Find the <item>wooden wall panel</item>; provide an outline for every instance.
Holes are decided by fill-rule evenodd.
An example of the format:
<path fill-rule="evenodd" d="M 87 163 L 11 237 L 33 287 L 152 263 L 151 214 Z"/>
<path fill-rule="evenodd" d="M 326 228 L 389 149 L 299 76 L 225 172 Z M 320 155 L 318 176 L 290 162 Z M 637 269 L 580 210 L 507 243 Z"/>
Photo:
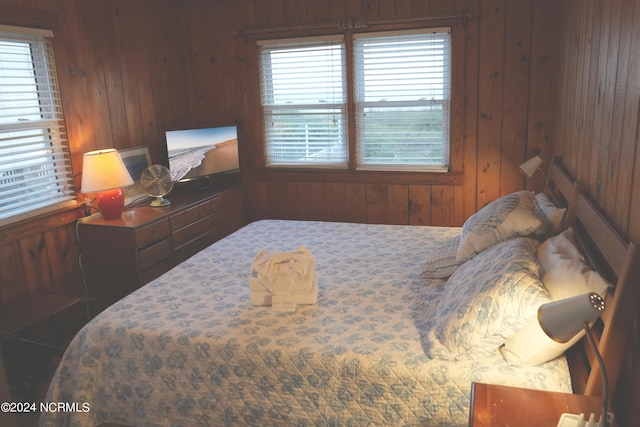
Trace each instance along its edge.
<path fill-rule="evenodd" d="M 640 243 L 640 151 L 639 147 L 640 63 L 637 53 L 640 48 L 640 0 L 566 0 L 559 15 L 558 52 L 553 84 L 557 88 L 554 103 L 554 118 L 552 126 L 552 150 L 563 157 L 563 161 L 575 179 L 583 184 L 588 195 L 627 239 Z M 613 406 L 619 425 L 633 425 L 632 420 L 640 416 L 640 391 L 637 380 L 640 376 L 640 336 L 636 327 L 630 336 L 617 390 L 613 393 Z"/>
<path fill-rule="evenodd" d="M 640 48 L 640 0 L 600 0 L 578 1 L 565 1 L 558 28 L 564 29 L 560 34 L 562 42 L 558 44 L 558 51 L 554 87 L 558 88 L 554 102 L 555 119 L 552 128 L 552 147 L 555 154 L 561 155 L 571 174 L 584 185 L 587 193 L 614 223 L 617 229 L 627 238 L 640 243 L 640 205 L 637 201 L 639 177 L 638 133 L 640 94 L 640 61 L 634 53 Z"/>
<path fill-rule="evenodd" d="M 121 149 L 142 145 L 149 146 L 154 162 L 165 162 L 164 130 L 171 128 L 192 126 L 192 116 L 190 108 L 181 14 L 183 5 L 173 1 L 119 0 L 63 0 L 55 2 L 39 0 L 0 0 L 0 23 L 48 28 L 53 28 L 55 57 L 76 185 L 80 188 L 83 153 L 94 149 L 113 147 Z M 10 298 L 35 290 L 78 295 L 83 295 L 75 234 L 75 222 L 82 209 L 62 211 L 0 229 L 0 249 L 3 255 L 0 259 L 0 298 Z M 211 100 L 209 106 L 217 104 L 217 100 Z M 228 85 L 236 90 L 239 85 Z"/>
<path fill-rule="evenodd" d="M 154 104 L 146 99 L 150 93 L 148 81 L 143 75 L 139 75 L 139 71 L 141 62 L 139 58 L 131 63 L 131 73 L 120 73 L 124 120 L 126 124 L 126 131 L 123 138 L 128 139 L 128 135 L 145 135 L 145 124 L 143 110 L 142 104 L 148 104 L 147 109 Z M 118 70 L 127 67 L 128 61 L 132 61 L 136 56 L 140 57 L 144 50 L 140 43 L 141 24 L 134 18 L 144 11 L 139 1 L 130 3 L 131 11 L 128 13 L 121 13 L 119 5 L 105 3 L 111 7 L 103 13 L 116 17 L 112 21 L 114 34 L 116 38 L 113 43 L 115 51 L 115 61 Z M 138 32 L 132 34 L 132 30 Z"/>
<path fill-rule="evenodd" d="M 268 183 L 267 187 L 269 200 L 269 218 L 284 219 L 289 217 L 289 210 L 287 194 L 287 184 L 280 182 Z"/>
<path fill-rule="evenodd" d="M 251 195 L 254 207 L 253 220 L 265 219 L 270 217 L 269 212 L 269 198 L 268 200 L 269 193 L 266 182 L 262 181 L 260 182 L 256 182 L 252 187 L 252 195 Z"/>
<path fill-rule="evenodd" d="M 387 223 L 391 224 L 404 225 L 408 224 L 409 220 L 409 189 L 407 185 L 392 184 L 387 186 Z"/>
<path fill-rule="evenodd" d="M 434 185 L 431 189 L 431 206 L 432 210 L 431 215 L 431 225 L 438 226 L 448 226 L 452 223 L 453 213 L 455 208 L 454 206 L 453 187 L 449 186 Z"/>
<path fill-rule="evenodd" d="M 388 222 L 387 199 L 387 190 L 385 184 L 367 184 L 366 189 L 366 196 L 367 218 L 365 222 L 375 224 L 385 224 Z"/>
<path fill-rule="evenodd" d="M 530 79 L 538 83 L 535 91 L 530 91 L 529 96 L 526 149 L 525 158 L 529 158 L 540 154 L 542 158 L 548 159 L 552 158 L 550 143 L 553 112 L 552 104 L 554 97 L 553 79 L 554 63 L 549 47 L 555 42 L 556 30 L 558 23 L 557 4 L 555 0 L 534 1 L 532 13 L 532 33 L 536 35 L 531 40 Z M 531 189 L 540 189 L 543 185 L 544 177 L 540 174 L 536 174 L 532 179 L 526 180 L 526 188 Z"/>
<path fill-rule="evenodd" d="M 618 75 L 617 62 L 620 34 L 621 2 L 609 2 L 608 16 L 603 29 L 607 32 L 606 51 L 601 51 L 602 68 L 603 72 L 598 75 L 602 77 L 599 87 L 607 100 L 615 100 L 615 87 Z M 609 173 L 614 174 L 616 170 L 609 170 L 609 161 L 611 149 L 617 142 L 610 139 L 613 125 L 615 103 L 601 102 L 602 107 L 600 119 L 600 126 L 596 135 L 599 141 L 608 140 L 608 144 L 598 144 L 597 157 L 592 164 L 596 163 L 596 172 L 592 196 L 599 205 L 604 207 Z"/>
<path fill-rule="evenodd" d="M 2 281 L 0 288 L 0 301 L 9 301 L 25 293 L 25 283 L 24 274 L 25 274 L 20 256 L 19 245 L 19 241 L 0 244 L 0 277 Z"/>
<path fill-rule="evenodd" d="M 283 177 L 264 168 L 255 39 L 334 32 L 320 27 L 337 25 L 338 20 L 348 17 L 392 21 L 396 18 L 432 18 L 471 15 L 464 23 L 463 38 L 454 40 L 454 76 L 459 85 L 455 86 L 452 108 L 460 119 L 452 127 L 451 171 L 462 173 L 462 178 L 450 190 L 451 202 L 430 204 L 428 208 L 435 211 L 421 217 L 431 222 L 436 217 L 441 225 L 459 226 L 479 208 L 502 195 L 523 188 L 526 184 L 515 167 L 534 154 L 547 154 L 551 153 L 549 133 L 551 111 L 550 106 L 553 39 L 548 36 L 553 9 L 551 1 L 462 0 L 458 1 L 350 0 L 344 2 L 307 0 L 292 3 L 281 0 L 264 1 L 260 6 L 261 16 L 256 18 L 256 1 L 236 1 L 237 28 L 239 33 L 236 56 L 242 58 L 243 111 L 239 117 L 246 130 L 243 164 L 247 187 L 249 216 L 259 217 L 260 207 L 254 204 L 254 195 L 259 182 L 279 180 Z M 367 181 L 366 202 L 368 221 L 408 222 L 408 207 L 393 197 L 395 185 L 404 184 L 386 174 L 382 174 Z M 315 171 L 285 176 L 293 181 L 313 181 L 328 187 L 334 179 L 328 174 Z M 186 39 L 190 41 L 202 31 L 190 19 Z M 310 212 L 316 217 L 337 218 L 335 212 Z M 426 175 L 421 184 L 430 186 L 443 184 Z M 531 189 L 542 189 L 543 180 L 527 183 Z M 352 199 L 346 198 L 346 212 L 350 212 Z M 322 13 L 309 14 L 308 11 L 322 9 Z M 530 150 L 529 141 L 532 136 L 536 139 Z M 381 197 L 384 186 L 388 197 Z M 531 62 L 534 54 L 536 61 L 535 69 Z M 540 32 L 544 36 L 534 44 Z M 332 209 L 328 203 L 324 209 Z"/>
<path fill-rule="evenodd" d="M 427 185 L 409 185 L 409 225 L 427 225 L 431 224 L 431 187 Z"/>
<path fill-rule="evenodd" d="M 502 104 L 504 88 L 504 75 L 503 71 L 504 55 L 505 0 L 490 0 L 482 2 L 481 10 L 482 20 L 480 27 L 480 39 L 482 43 L 480 49 L 478 81 L 479 97 L 478 101 L 479 109 L 478 113 L 479 119 L 477 134 L 477 164 L 478 168 L 477 183 L 478 198 L 477 203 L 480 207 L 498 198 L 500 189 L 500 169 L 501 157 L 499 136 L 502 128 Z"/>
<path fill-rule="evenodd" d="M 461 154 L 464 174 L 463 179 L 463 185 L 454 188 L 455 211 L 453 225 L 461 224 L 477 210 L 478 193 L 477 176 L 479 170 L 477 152 L 477 132 L 479 120 L 479 107 L 478 103 L 479 95 L 478 91 L 470 89 L 477 86 L 479 71 L 480 37 L 480 19 L 470 19 L 466 25 L 466 34 L 463 51 L 466 63 L 464 79 L 464 87 L 469 89 L 464 93 L 464 102 L 463 142 L 462 146 L 466 148 Z M 456 2 L 460 9 L 475 15 L 480 15 L 480 3 L 476 0 L 461 0 Z"/>
<path fill-rule="evenodd" d="M 287 187 L 288 219 L 305 219 L 307 215 L 307 204 L 306 189 L 304 184 L 288 182 Z"/>
<path fill-rule="evenodd" d="M 19 241 L 19 254 L 24 273 L 24 284 L 29 292 L 46 292 L 76 295 L 84 295 L 79 275 L 77 275 L 78 249 L 75 239 L 75 224 L 69 224 L 65 226 L 56 228 L 43 233 L 34 234 L 23 238 Z"/>
<path fill-rule="evenodd" d="M 306 183 L 305 187 L 307 203 L 307 211 L 306 218 L 302 219 L 314 220 L 319 221 L 326 220 L 328 214 L 326 208 L 327 205 L 326 200 L 326 189 L 324 183 L 314 182 Z"/>
<path fill-rule="evenodd" d="M 326 220 L 331 221 L 346 221 L 346 208 L 347 202 L 345 184 L 340 182 L 330 182 L 326 184 L 326 203 L 327 215 Z"/>
<path fill-rule="evenodd" d="M 640 240 L 640 227 L 638 219 L 640 208 L 633 205 L 634 201 L 632 194 L 634 187 L 640 187 L 636 183 L 640 183 L 639 177 L 633 174 L 639 172 L 637 167 L 640 163 L 637 157 L 640 153 L 637 144 L 630 141 L 637 141 L 638 135 L 640 92 L 640 83 L 637 76 L 640 76 L 640 56 L 636 54 L 640 49 L 640 5 L 632 2 L 622 9 L 631 16 L 632 22 L 626 21 L 624 27 L 629 33 L 630 40 L 626 42 L 626 53 L 629 57 L 629 61 L 625 89 L 625 97 L 624 108 L 621 113 L 623 117 L 621 126 L 622 130 L 620 137 L 621 146 L 618 158 L 618 176 L 617 185 L 613 192 L 616 197 L 613 208 L 613 221 L 617 224 L 629 224 L 628 235 Z M 623 206 L 631 200 L 630 209 L 618 208 L 618 206 Z"/>
<path fill-rule="evenodd" d="M 348 222 L 366 223 L 366 184 L 358 183 L 345 183 L 345 191 L 346 199 L 348 202 L 345 207 L 346 211 L 346 216 L 345 220 Z"/>
<path fill-rule="evenodd" d="M 515 4 L 508 1 L 505 6 L 504 61 L 504 88 L 501 111 L 501 144 L 499 152 L 501 156 L 500 167 L 500 194 L 505 194 L 521 190 L 523 185 L 523 179 L 517 168 L 526 157 L 527 145 L 527 131 L 529 115 L 528 107 L 529 77 L 531 63 L 531 38 L 532 4 Z"/>

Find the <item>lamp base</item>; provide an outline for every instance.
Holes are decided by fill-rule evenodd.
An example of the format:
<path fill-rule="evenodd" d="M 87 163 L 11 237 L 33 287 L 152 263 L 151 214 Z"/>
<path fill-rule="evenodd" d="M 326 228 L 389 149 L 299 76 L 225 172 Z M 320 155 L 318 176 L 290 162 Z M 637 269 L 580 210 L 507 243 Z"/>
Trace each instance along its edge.
<path fill-rule="evenodd" d="M 563 413 L 560 418 L 557 427 L 601 427 L 613 425 L 612 424 L 614 416 L 610 411 L 607 415 L 607 422 L 605 423 L 601 416 L 599 421 L 596 421 L 595 414 L 591 413 L 588 420 L 585 420 L 585 413 L 575 414 Z"/>
<path fill-rule="evenodd" d="M 124 191 L 120 188 L 116 188 L 116 189 L 100 192 L 95 196 L 102 216 L 106 219 L 119 219 L 124 209 Z"/>

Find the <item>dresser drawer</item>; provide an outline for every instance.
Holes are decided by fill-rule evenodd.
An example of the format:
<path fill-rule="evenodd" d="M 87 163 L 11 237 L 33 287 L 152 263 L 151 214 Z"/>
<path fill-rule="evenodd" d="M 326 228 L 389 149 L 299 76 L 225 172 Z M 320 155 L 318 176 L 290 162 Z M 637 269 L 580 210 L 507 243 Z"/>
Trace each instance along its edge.
<path fill-rule="evenodd" d="M 166 218 L 161 220 L 139 228 L 135 232 L 135 240 L 137 248 L 142 248 L 156 241 L 167 238 L 170 234 L 170 225 L 169 220 Z"/>
<path fill-rule="evenodd" d="M 184 212 L 180 212 L 178 213 L 170 216 L 170 220 L 171 230 L 176 230 L 185 226 L 186 224 L 186 217 Z"/>
<path fill-rule="evenodd" d="M 176 248 L 174 252 L 174 260 L 175 264 L 179 264 L 209 246 L 217 240 L 218 230 L 212 230 L 207 233 L 198 236 L 186 244 Z"/>
<path fill-rule="evenodd" d="M 217 212 L 221 210 L 222 206 L 222 197 L 218 196 L 211 199 L 199 205 L 200 211 L 203 217 Z"/>
<path fill-rule="evenodd" d="M 175 248 L 179 247 L 197 238 L 202 235 L 212 232 L 216 232 L 220 225 L 222 217 L 221 213 L 218 212 L 186 226 L 186 227 L 173 232 L 172 235 L 173 244 Z"/>
<path fill-rule="evenodd" d="M 171 260 L 167 259 L 154 265 L 150 268 L 141 272 L 140 277 L 140 286 L 141 286 L 149 282 L 158 277 L 162 274 L 168 271 L 171 267 Z"/>
<path fill-rule="evenodd" d="M 204 216 L 201 214 L 199 205 L 186 209 L 184 212 L 186 224 L 190 224 L 195 222 Z"/>
<path fill-rule="evenodd" d="M 161 262 L 169 259 L 171 255 L 171 244 L 168 238 L 146 247 L 138 251 L 138 261 L 139 269 L 143 271 Z"/>

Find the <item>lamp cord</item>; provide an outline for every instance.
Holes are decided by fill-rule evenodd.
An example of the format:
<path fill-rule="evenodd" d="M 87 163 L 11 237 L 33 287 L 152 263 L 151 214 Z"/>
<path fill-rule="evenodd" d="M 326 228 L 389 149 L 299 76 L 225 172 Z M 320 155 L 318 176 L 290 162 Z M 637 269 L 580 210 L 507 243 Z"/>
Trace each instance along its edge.
<path fill-rule="evenodd" d="M 608 421 L 607 417 L 608 413 L 608 377 L 602 357 L 596 346 L 593 338 L 590 332 L 590 329 L 586 321 L 584 327 L 586 334 L 588 340 L 600 367 L 601 374 L 603 382 L 603 387 L 602 410 L 601 421 L 600 425 L 604 427 L 608 427 Z"/>
<path fill-rule="evenodd" d="M 543 168 L 538 168 L 537 170 L 541 172 L 545 180 L 545 184 L 546 183 L 548 179 L 546 173 L 541 169 Z"/>

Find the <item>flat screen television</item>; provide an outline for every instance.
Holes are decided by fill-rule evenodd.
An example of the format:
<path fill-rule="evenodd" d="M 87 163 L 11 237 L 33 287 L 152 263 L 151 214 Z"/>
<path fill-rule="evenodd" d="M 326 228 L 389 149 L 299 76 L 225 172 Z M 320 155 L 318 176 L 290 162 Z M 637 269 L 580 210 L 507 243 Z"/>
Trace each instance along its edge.
<path fill-rule="evenodd" d="M 189 183 L 191 187 L 198 189 L 213 187 L 217 177 L 239 170 L 239 163 L 237 139 L 237 126 L 232 126 L 166 131 L 166 140 L 169 164 L 172 180 L 177 183 Z"/>

